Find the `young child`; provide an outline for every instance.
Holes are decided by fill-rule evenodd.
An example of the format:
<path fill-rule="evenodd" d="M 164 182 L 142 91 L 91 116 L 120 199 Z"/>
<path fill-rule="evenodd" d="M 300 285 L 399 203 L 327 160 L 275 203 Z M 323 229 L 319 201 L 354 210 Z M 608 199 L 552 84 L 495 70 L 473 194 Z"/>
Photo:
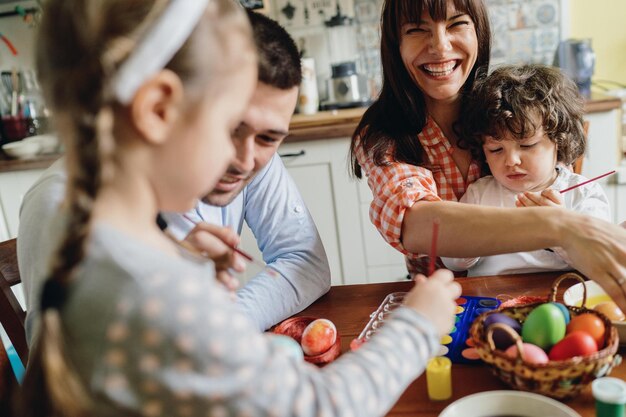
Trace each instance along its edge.
<path fill-rule="evenodd" d="M 206 195 L 223 173 L 234 154 L 229 133 L 236 128 L 254 87 L 256 63 L 249 25 L 243 12 L 233 0 L 102 0 L 98 1 L 52 0 L 45 1 L 36 58 L 46 99 L 54 112 L 58 134 L 65 140 L 69 176 L 65 205 L 48 237 L 60 242 L 41 296 L 41 323 L 22 390 L 21 408 L 15 415 L 36 416 L 146 416 L 299 415 L 376 416 L 385 414 L 409 383 L 423 371 L 426 360 L 438 350 L 439 337 L 451 329 L 459 288 L 449 271 L 438 271 L 429 279 L 418 277 L 416 286 L 379 333 L 355 353 L 349 353 L 321 370 L 289 355 L 256 330 L 213 277 L 213 265 L 184 252 L 162 234 L 154 221 L 158 212 L 191 210 L 199 196 Z"/>
<path fill-rule="evenodd" d="M 474 155 L 486 163 L 484 170 L 491 175 L 482 178 L 469 186 L 461 202 L 498 207 L 521 207 L 558 205 L 611 222 L 609 202 L 599 183 L 591 183 L 562 194 L 559 191 L 587 180 L 566 168 L 585 152 L 586 141 L 583 125 L 583 101 L 575 84 L 555 68 L 539 65 L 501 66 L 476 85 L 469 98 L 468 112 L 463 115 L 459 123 L 461 137 Z M 442 258 L 445 266 L 457 271 L 468 269 L 469 276 L 506 274 L 571 269 L 565 254 L 560 248 L 474 258 Z"/>

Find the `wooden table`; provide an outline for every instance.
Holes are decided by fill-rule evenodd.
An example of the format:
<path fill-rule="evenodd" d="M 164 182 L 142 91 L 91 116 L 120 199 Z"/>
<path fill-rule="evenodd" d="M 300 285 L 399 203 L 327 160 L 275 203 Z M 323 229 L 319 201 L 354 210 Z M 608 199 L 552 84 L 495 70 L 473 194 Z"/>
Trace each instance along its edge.
<path fill-rule="evenodd" d="M 412 285 L 410 281 L 389 283 L 340 286 L 332 287 L 328 293 L 298 315 L 303 315 L 328 318 L 334 322 L 342 339 L 342 352 L 348 351 L 350 341 L 358 335 L 369 320 L 369 314 L 377 308 L 387 294 L 396 291 L 408 291 Z M 393 417 L 422 416 L 436 416 L 453 401 L 474 393 L 490 390 L 511 389 L 494 376 L 486 365 L 462 365 L 454 364 L 452 371 L 453 396 L 449 401 L 435 402 L 428 399 L 426 385 L 426 378 L 424 374 L 411 384 L 391 410 L 388 415 Z M 493 297 L 503 294 L 514 296 L 527 295 L 547 295 L 554 279 L 559 274 L 551 273 L 463 278 L 457 279 L 463 288 L 463 295 L 472 296 L 488 296 Z M 584 417 L 595 417 L 594 402 L 589 385 L 578 398 L 565 402 Z M 626 364 L 622 364 L 611 372 L 611 376 L 626 379 Z M 564 281 L 560 293 L 569 286 L 576 283 L 573 281 Z M 620 353 L 626 356 L 626 350 L 622 347 Z"/>

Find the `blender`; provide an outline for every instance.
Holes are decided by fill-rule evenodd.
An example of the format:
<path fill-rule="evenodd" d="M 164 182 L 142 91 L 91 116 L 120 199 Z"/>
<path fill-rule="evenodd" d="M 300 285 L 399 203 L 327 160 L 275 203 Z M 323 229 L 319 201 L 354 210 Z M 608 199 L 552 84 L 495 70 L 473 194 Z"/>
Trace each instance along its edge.
<path fill-rule="evenodd" d="M 595 63 L 595 55 L 591 45 L 591 39 L 568 39 L 560 42 L 555 54 L 554 65 L 561 68 L 563 72 L 573 80 L 577 85 L 581 94 L 585 97 L 589 97 L 591 93 L 591 80 L 594 73 Z"/>
<path fill-rule="evenodd" d="M 337 1 L 336 14 L 326 21 L 327 34 L 331 68 L 331 78 L 327 80 L 328 99 L 320 105 L 323 110 L 358 107 L 370 104 L 371 100 L 369 90 L 367 77 L 357 73 L 356 63 L 358 56 L 356 37 L 356 31 L 353 19 L 341 13 L 339 3 Z"/>

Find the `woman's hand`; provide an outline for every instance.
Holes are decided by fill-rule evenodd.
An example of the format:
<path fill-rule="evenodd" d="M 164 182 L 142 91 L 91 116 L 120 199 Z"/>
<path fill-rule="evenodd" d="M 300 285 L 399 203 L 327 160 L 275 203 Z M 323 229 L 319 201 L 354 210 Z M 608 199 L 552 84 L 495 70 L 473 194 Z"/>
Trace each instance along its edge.
<path fill-rule="evenodd" d="M 569 256 L 572 266 L 591 279 L 597 282 L 606 291 L 622 310 L 626 312 L 626 229 L 592 217 L 573 213 L 571 217 L 574 223 L 569 222 L 562 240 L 562 246 Z"/>
<path fill-rule="evenodd" d="M 456 309 L 456 304 L 455 300 L 461 295 L 461 286 L 454 279 L 453 273 L 447 270 L 442 269 L 436 271 L 430 278 L 426 278 L 424 275 L 418 274 L 415 279 L 415 285 L 412 290 L 408 293 L 404 300 L 404 305 L 410 307 L 427 318 L 432 321 L 441 336 L 447 334 L 453 328 Z"/>
<path fill-rule="evenodd" d="M 559 191 L 549 188 L 539 192 L 530 192 L 528 191 L 517 195 L 515 203 L 517 207 L 553 206 L 551 207 L 563 206 L 563 200 L 562 195 Z"/>
<path fill-rule="evenodd" d="M 229 273 L 229 269 L 239 272 L 245 271 L 246 266 L 242 257 L 231 249 L 239 244 L 240 239 L 236 232 L 229 228 L 201 222 L 194 227 L 185 238 L 185 242 L 189 244 L 198 251 L 215 263 L 216 273 L 216 278 L 226 286 L 231 291 L 236 290 L 239 286 L 238 280 Z"/>

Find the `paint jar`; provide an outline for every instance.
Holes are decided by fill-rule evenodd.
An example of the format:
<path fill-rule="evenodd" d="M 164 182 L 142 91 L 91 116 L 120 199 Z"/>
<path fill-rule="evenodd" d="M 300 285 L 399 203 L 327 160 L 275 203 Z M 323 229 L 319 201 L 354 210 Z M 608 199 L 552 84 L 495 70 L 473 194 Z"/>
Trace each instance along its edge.
<path fill-rule="evenodd" d="M 449 399 L 452 395 L 452 390 L 451 367 L 452 363 L 450 359 L 446 357 L 441 356 L 430 359 L 426 367 L 427 387 L 428 395 L 431 400 L 438 401 Z"/>
<path fill-rule="evenodd" d="M 302 114 L 313 114 L 317 113 L 319 105 L 319 99 L 315 67 L 315 62 L 313 58 L 301 58 L 302 80 L 300 86 L 298 100 L 298 111 Z"/>
<path fill-rule="evenodd" d="M 592 383 L 592 391 L 595 401 L 596 417 L 623 417 L 624 415 L 626 400 L 626 382 L 620 379 L 612 377 L 604 377 L 596 379 Z"/>

